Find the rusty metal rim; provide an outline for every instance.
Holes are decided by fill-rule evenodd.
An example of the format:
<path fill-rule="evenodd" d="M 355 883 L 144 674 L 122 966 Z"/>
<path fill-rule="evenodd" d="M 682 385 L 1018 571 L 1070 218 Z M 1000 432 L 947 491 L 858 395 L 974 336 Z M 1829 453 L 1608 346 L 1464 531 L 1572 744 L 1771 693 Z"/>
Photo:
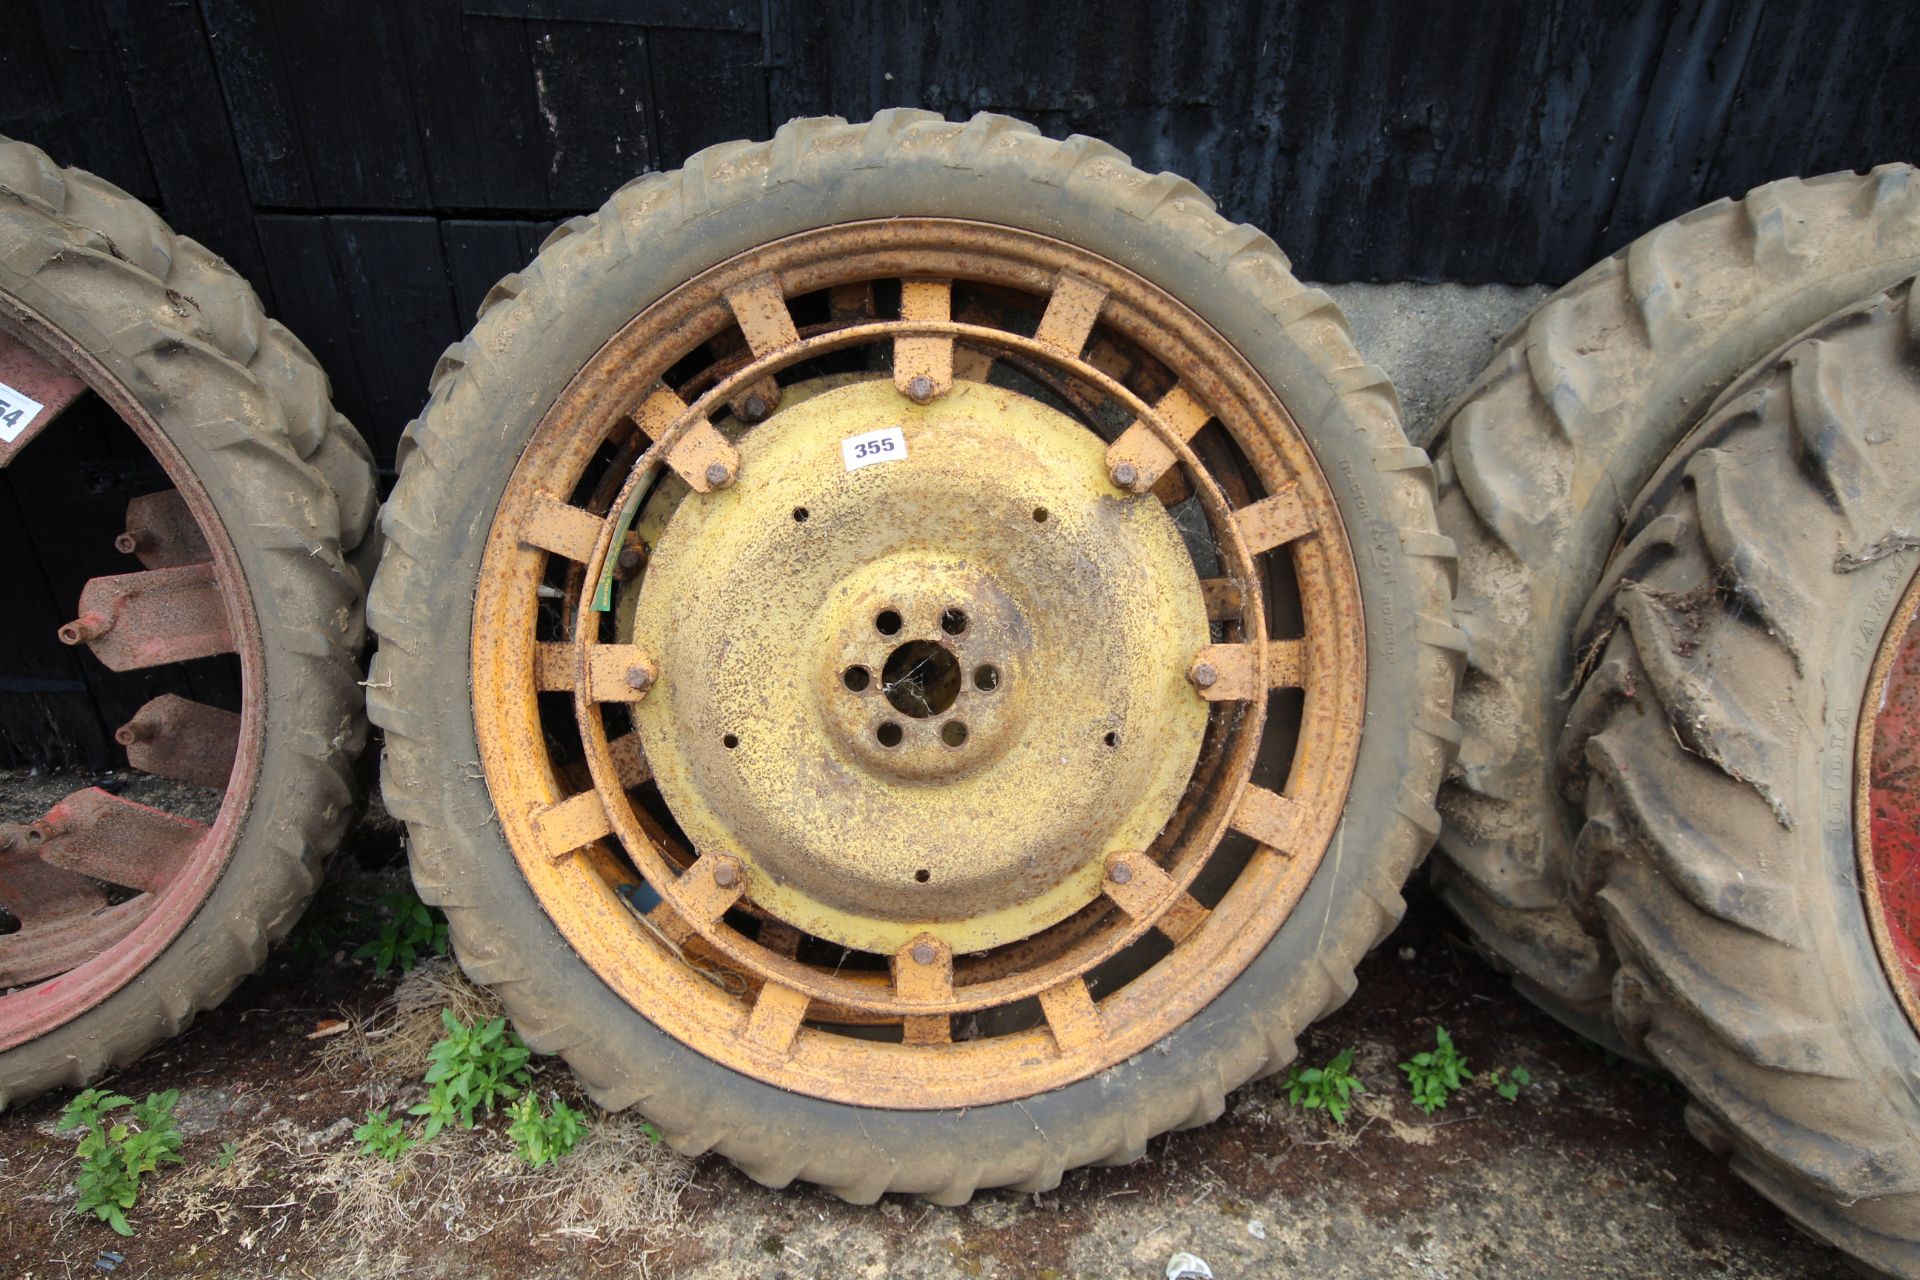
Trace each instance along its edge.
<path fill-rule="evenodd" d="M 264 726 L 264 653 L 258 616 L 234 544 L 199 477 L 146 408 L 93 354 L 16 296 L 0 294 L 0 330 L 55 364 L 73 372 L 120 417 L 154 456 L 189 506 L 213 556 L 216 577 L 240 665 L 243 690 L 239 747 L 220 809 L 187 862 L 137 925 L 78 967 L 0 998 L 0 1052 L 44 1035 L 99 1005 L 153 963 L 185 928 L 213 890 L 227 864 L 251 805 L 260 767 Z"/>
<path fill-rule="evenodd" d="M 1885 975 L 1916 1034 L 1920 1034 L 1920 918 L 1898 911 L 1885 886 L 1903 875 L 1908 883 L 1920 878 L 1920 813 L 1914 812 L 1911 785 L 1896 789 L 1883 766 L 1890 751 L 1903 746 L 1912 749 L 1916 722 L 1901 715 L 1882 715 L 1890 709 L 1912 705 L 1920 695 L 1920 627 L 1920 572 L 1916 572 L 1905 590 L 1877 650 L 1862 705 L 1855 746 L 1855 838 L 1859 883 L 1873 942 Z"/>
<path fill-rule="evenodd" d="M 1059 1086 L 1148 1046 L 1192 1015 L 1258 955 L 1304 891 L 1337 825 L 1355 761 L 1364 696 L 1364 638 L 1356 575 L 1339 512 L 1310 448 L 1267 384 L 1202 320 L 1125 269 L 1047 237 L 984 224 L 934 219 L 902 219 L 804 232 L 719 265 L 648 306 L 588 362 L 546 413 L 510 479 L 488 538 L 474 612 L 475 712 L 483 763 L 509 845 L 540 901 L 582 958 L 638 1011 L 702 1053 L 774 1084 L 841 1101 L 910 1108 L 985 1103 Z M 730 324 L 724 281 L 772 273 L 786 299 L 839 283 L 934 276 L 1007 285 L 1043 300 L 1069 270 L 1110 286 L 1099 320 L 1158 359 L 1227 428 L 1268 493 L 1298 482 L 1313 509 L 1315 534 L 1287 544 L 1310 634 L 1325 633 L 1307 647 L 1306 704 L 1287 792 L 1312 783 L 1306 828 L 1291 856 L 1262 846 L 1205 921 L 1161 963 L 1088 1010 L 1098 1034 L 1069 1046 L 1052 1023 L 995 1039 L 929 1046 L 856 1040 L 801 1026 L 771 1052 L 753 1039 L 754 1012 L 673 946 L 640 927 L 613 892 L 623 867 L 596 844 L 555 860 L 536 848 L 528 820 L 565 794 L 540 741 L 532 669 L 532 602 L 548 553 L 521 543 L 514 507 L 542 493 L 571 493 L 592 454 L 679 353 L 695 349 Z M 582 724 L 599 795 L 621 795 L 606 817 L 630 811 L 596 714 Z M 1264 644 L 1266 632 L 1257 578 L 1246 555 L 1243 630 Z M 1233 813 L 1222 803 L 1221 819 L 1178 869 L 1190 881 Z M 1234 761 L 1251 762 L 1264 696 L 1244 719 L 1255 731 L 1234 735 Z M 586 577 L 605 563 L 617 520 L 602 520 Z M 644 831 L 629 853 L 649 881 Z M 864 339 L 894 337 L 897 324 L 868 326 Z M 1029 341 L 994 329 L 984 331 L 996 345 Z M 681 341 L 672 354 L 647 338 L 666 333 Z M 634 472 L 639 478 L 666 452 L 658 446 Z M 1189 472 L 1212 479 L 1198 459 L 1184 452 Z M 934 327 L 979 338 L 976 326 Z"/>
<path fill-rule="evenodd" d="M 607 808 L 616 835 L 647 881 L 725 960 L 810 992 L 814 1000 L 845 1010 L 898 1017 L 931 1012 L 924 1004 L 883 995 L 881 985 L 850 976 L 826 975 L 752 941 L 717 919 L 703 920 L 642 828 L 623 793 L 599 706 L 587 693 L 591 644 L 574 642 L 576 717 L 595 783 L 602 797 L 622 796 Z M 715 383 L 637 463 L 605 523 L 585 576 L 592 583 L 602 573 L 623 512 L 685 430 L 702 421 L 742 389 L 790 364 L 843 348 L 906 337 L 943 336 L 1023 353 L 1032 358 L 1058 360 L 1036 341 L 1014 334 L 971 325 L 878 322 L 825 333 L 783 349 L 778 357 L 754 361 Z M 1117 399 L 1137 420 L 1146 421 L 1203 483 L 1199 489 L 1239 573 L 1231 575 L 1253 585 L 1243 596 L 1241 624 L 1255 653 L 1254 670 L 1263 688 L 1266 676 L 1267 640 L 1257 571 L 1219 490 L 1186 443 L 1148 405 L 1117 382 L 1089 366 L 1077 375 Z M 1031 996 L 1092 969 L 1157 926 L 1157 916 L 1139 916 L 1018 976 L 957 987 L 953 999 L 940 1005 L 941 1012 L 964 1013 L 1000 1006 Z M 1246 780 L 1247 769 L 1233 769 L 1231 787 L 1216 793 L 1197 845 L 1210 850 L 1220 839 Z M 1264 702 L 1253 703 L 1239 740 L 1244 761 L 1249 767 L 1264 716 Z M 577 607 L 574 635 L 590 635 L 596 629 L 591 597 L 584 593 Z M 1184 892 L 1204 864 L 1204 857 L 1187 858 L 1172 880 Z M 1177 900 L 1171 896 L 1162 903 L 1163 912 Z"/>

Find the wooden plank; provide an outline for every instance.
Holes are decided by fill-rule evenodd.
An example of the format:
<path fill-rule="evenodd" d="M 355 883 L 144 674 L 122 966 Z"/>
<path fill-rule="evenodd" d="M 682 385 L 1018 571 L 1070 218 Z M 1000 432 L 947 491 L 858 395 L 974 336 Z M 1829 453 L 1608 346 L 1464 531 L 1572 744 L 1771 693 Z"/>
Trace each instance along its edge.
<path fill-rule="evenodd" d="M 254 204 L 299 208 L 314 207 L 315 196 L 295 118 L 290 85 L 282 74 L 270 18 L 261 6 L 241 0 L 200 0 L 208 42 L 214 58 L 248 188 Z"/>
<path fill-rule="evenodd" d="M 635 28 L 568 21 L 530 21 L 527 32 L 546 153 L 547 207 L 559 209 L 596 209 L 614 189 L 657 164 L 658 152 L 653 136 L 655 112 L 647 32 Z"/>
<path fill-rule="evenodd" d="M 713 31 L 758 32 L 763 9 L 758 0 L 462 0 L 468 14 L 571 22 Z"/>
<path fill-rule="evenodd" d="M 64 607 L 58 603 L 14 491 L 13 467 L 0 472 L 0 542 L 23 559 L 22 571 L 9 575 L 6 624 L 0 626 L 0 765 L 48 767 L 75 764 L 97 771 L 114 766 L 115 752 L 109 730 L 96 709 L 76 653 L 58 641 L 55 630 L 71 618 L 71 599 Z M 15 467 L 29 466 L 33 455 L 25 453 Z"/>
<path fill-rule="evenodd" d="M 432 199 L 414 118 L 410 84 L 415 65 L 403 42 L 394 9 L 342 0 L 305 0 L 269 7 L 279 53 L 278 62 L 304 149 L 315 198 L 320 207 L 399 210 L 430 207 Z"/>
<path fill-rule="evenodd" d="M 336 407 L 367 434 L 379 464 L 391 468 L 398 431 L 375 431 L 352 337 L 352 324 L 347 295 L 342 287 L 328 229 L 321 217 L 300 215 L 262 215 L 256 223 L 278 305 L 276 316 L 301 338 L 329 375 Z"/>
<path fill-rule="evenodd" d="M 150 160 L 161 204 L 171 227 L 196 239 L 232 264 L 272 304 L 271 292 L 253 220 L 253 211 L 221 87 L 197 11 L 192 6 L 147 3 L 143 0 L 102 0 L 102 11 L 115 36 L 119 64 Z"/>
<path fill-rule="evenodd" d="M 153 203 L 159 193 L 110 33 L 97 4 L 65 0 L 35 0 L 10 7 L 8 39 L 0 42 L 0 134 L 40 142 L 59 163 L 84 167 L 141 199 Z M 51 85 L 52 98 L 33 97 L 17 114 L 11 107 L 13 95 L 40 85 Z"/>
<path fill-rule="evenodd" d="M 533 210 L 549 208 L 547 174 L 550 162 L 525 22 L 466 17 L 459 0 L 413 0 L 395 7 L 410 64 L 421 148 L 435 205 L 464 210 Z"/>
<path fill-rule="evenodd" d="M 424 402 L 430 374 L 447 343 L 465 330 L 455 314 L 436 221 L 426 217 L 342 216 L 328 218 L 328 233 L 349 310 L 353 353 L 360 370 L 367 403 L 365 412 L 354 420 L 373 444 L 377 457 L 391 458 L 402 429 Z"/>
<path fill-rule="evenodd" d="M 768 117 L 762 43 L 758 35 L 659 29 L 649 34 L 648 51 L 656 114 L 654 133 L 657 162 L 661 168 L 676 167 L 701 147 L 732 139 L 769 137 L 772 131 Z"/>

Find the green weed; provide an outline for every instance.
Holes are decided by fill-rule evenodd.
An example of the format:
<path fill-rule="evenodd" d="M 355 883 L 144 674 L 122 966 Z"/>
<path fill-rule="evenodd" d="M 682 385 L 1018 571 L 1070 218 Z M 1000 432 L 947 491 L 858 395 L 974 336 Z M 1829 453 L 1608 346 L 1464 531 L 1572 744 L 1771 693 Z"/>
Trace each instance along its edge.
<path fill-rule="evenodd" d="M 1333 1058 L 1323 1067 L 1292 1067 L 1284 1082 L 1289 1104 L 1306 1109 L 1325 1109 L 1337 1124 L 1343 1125 L 1351 1105 L 1351 1095 L 1365 1091 L 1359 1079 L 1350 1072 L 1356 1049 L 1350 1047 Z"/>
<path fill-rule="evenodd" d="M 415 1144 L 405 1136 L 403 1120 L 389 1118 L 388 1108 L 368 1110 L 363 1123 L 354 1130 L 353 1136 L 360 1144 L 360 1153 L 377 1156 L 388 1161 L 396 1161 Z"/>
<path fill-rule="evenodd" d="M 1510 1070 L 1506 1068 L 1495 1068 L 1485 1074 L 1484 1082 L 1490 1085 L 1499 1096 L 1508 1101 L 1516 1100 L 1522 1089 L 1532 1083 L 1531 1074 L 1523 1067 L 1515 1067 Z"/>
<path fill-rule="evenodd" d="M 527 1065 L 531 1052 L 516 1034 L 506 1030 L 504 1017 L 470 1025 L 444 1008 L 440 1015 L 448 1035 L 434 1044 L 428 1054 L 430 1065 L 425 1078 L 430 1087 L 428 1099 L 409 1109 L 409 1114 L 424 1116 L 427 1123 L 418 1141 L 427 1142 L 449 1125 L 472 1129 L 476 1110 L 494 1111 L 496 1101 L 513 1100 L 531 1082 Z"/>
<path fill-rule="evenodd" d="M 1398 1065 L 1407 1075 L 1415 1106 L 1428 1114 L 1445 1107 L 1451 1094 L 1457 1091 L 1473 1078 L 1466 1060 L 1457 1050 L 1450 1036 L 1444 1028 L 1435 1026 L 1436 1049 L 1416 1054 L 1410 1061 Z"/>
<path fill-rule="evenodd" d="M 587 1130 L 586 1116 L 555 1096 L 551 1112 L 544 1113 L 536 1096 L 528 1091 L 506 1109 L 510 1120 L 508 1134 L 518 1153 L 534 1168 L 539 1168 L 570 1152 Z"/>
<path fill-rule="evenodd" d="M 448 949 L 447 925 L 443 916 L 410 892 L 382 894 L 379 900 L 384 913 L 378 937 L 360 946 L 353 954 L 354 959 L 373 959 L 376 978 L 393 969 L 408 973 L 426 954 L 445 955 Z"/>
<path fill-rule="evenodd" d="M 178 1089 L 149 1095 L 144 1103 L 97 1089 L 88 1089 L 74 1098 L 61 1113 L 57 1126 L 62 1130 L 85 1128 L 74 1152 L 83 1165 L 76 1179 L 76 1214 L 91 1213 L 124 1237 L 134 1234 L 124 1215 L 138 1202 L 142 1177 L 156 1172 L 162 1164 L 181 1163 L 181 1138 L 172 1113 L 178 1098 Z M 128 1107 L 131 1113 L 114 1120 L 108 1113 Z"/>

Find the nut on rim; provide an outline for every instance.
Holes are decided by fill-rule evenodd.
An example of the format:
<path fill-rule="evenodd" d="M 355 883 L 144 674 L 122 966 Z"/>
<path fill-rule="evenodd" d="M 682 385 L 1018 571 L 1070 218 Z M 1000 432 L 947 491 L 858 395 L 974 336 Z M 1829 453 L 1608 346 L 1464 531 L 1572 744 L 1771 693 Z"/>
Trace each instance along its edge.
<path fill-rule="evenodd" d="M 732 468 L 726 463 L 722 461 L 715 461 L 707 465 L 704 473 L 704 477 L 709 487 L 715 489 L 726 487 L 732 482 L 734 475 Z"/>
<path fill-rule="evenodd" d="M 933 964 L 937 958 L 937 952 L 935 946 L 929 942 L 922 941 L 914 944 L 911 948 L 911 958 L 917 964 L 925 966 Z"/>
<path fill-rule="evenodd" d="M 1140 479 L 1138 468 L 1133 462 L 1123 461 L 1116 464 L 1111 468 L 1110 477 L 1115 486 L 1125 490 L 1133 490 Z"/>
<path fill-rule="evenodd" d="M 928 404 L 935 396 L 935 383 L 928 375 L 920 374 L 910 379 L 906 389 L 908 397 L 917 404 Z"/>
<path fill-rule="evenodd" d="M 628 687 L 636 691 L 647 691 L 655 681 L 655 672 L 647 666 L 636 664 L 627 669 L 625 678 Z"/>
<path fill-rule="evenodd" d="M 1132 869 L 1124 857 L 1116 857 L 1110 861 L 1107 870 L 1107 876 L 1114 884 L 1128 884 L 1132 878 Z"/>
<path fill-rule="evenodd" d="M 1202 690 L 1210 688 L 1218 681 L 1218 673 L 1215 667 L 1209 662 L 1202 661 L 1194 664 L 1189 673 L 1189 678 L 1194 685 Z"/>
<path fill-rule="evenodd" d="M 716 860 L 713 872 L 713 882 L 721 888 L 734 888 L 740 881 L 740 866 L 734 859 L 723 857 Z"/>

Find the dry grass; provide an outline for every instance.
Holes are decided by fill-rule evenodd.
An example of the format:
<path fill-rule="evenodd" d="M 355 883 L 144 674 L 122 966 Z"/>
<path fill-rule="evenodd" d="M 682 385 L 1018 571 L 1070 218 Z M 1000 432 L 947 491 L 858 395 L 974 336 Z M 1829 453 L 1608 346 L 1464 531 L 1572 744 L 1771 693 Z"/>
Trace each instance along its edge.
<path fill-rule="evenodd" d="M 492 994 L 468 982 L 450 957 L 433 957 L 423 961 L 402 978 L 391 996 L 364 1019 L 342 1010 L 349 1029 L 323 1042 L 316 1059 L 323 1070 L 335 1078 L 360 1077 L 352 1091 L 370 1098 L 373 1106 L 385 1105 L 400 1089 L 419 1083 L 430 1047 L 444 1035 L 440 1014 L 446 1008 L 467 1022 L 499 1016 L 501 1008 Z"/>

